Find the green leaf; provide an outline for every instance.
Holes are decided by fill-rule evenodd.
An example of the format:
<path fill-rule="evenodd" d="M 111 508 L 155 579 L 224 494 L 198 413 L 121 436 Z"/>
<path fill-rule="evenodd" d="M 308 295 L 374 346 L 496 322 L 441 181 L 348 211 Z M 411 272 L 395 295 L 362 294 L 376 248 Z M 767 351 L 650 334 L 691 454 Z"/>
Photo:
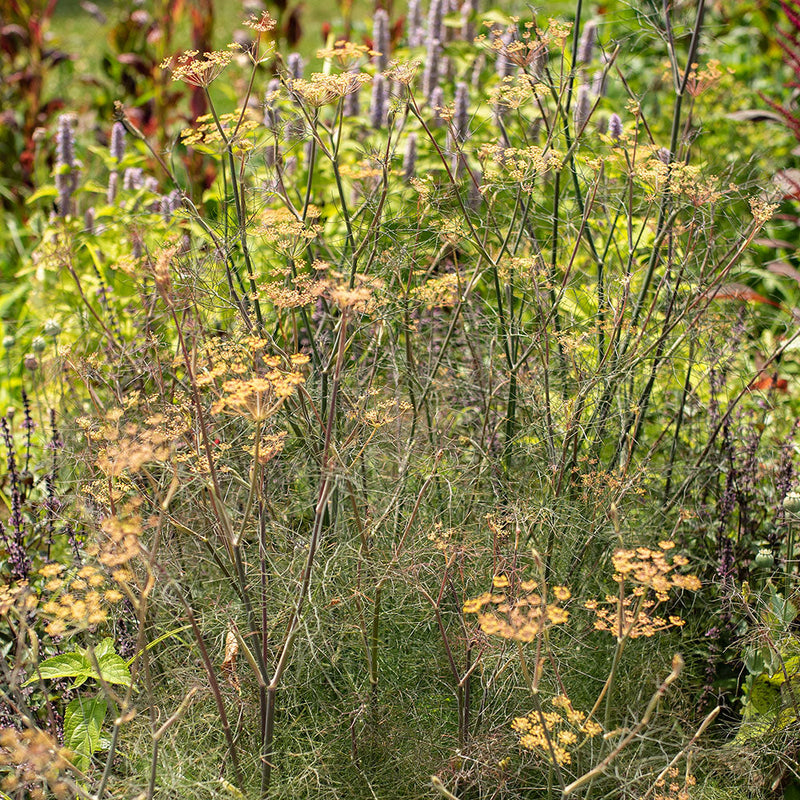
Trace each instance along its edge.
<path fill-rule="evenodd" d="M 98 664 L 100 668 L 100 673 L 102 677 L 107 683 L 123 685 L 127 687 L 131 685 L 131 677 L 130 672 L 124 660 L 115 651 L 104 655 L 98 658 Z"/>
<path fill-rule="evenodd" d="M 64 725 L 64 745 L 75 754 L 73 762 L 78 768 L 85 771 L 88 767 L 91 757 L 101 746 L 101 729 L 106 713 L 107 705 L 105 700 L 101 698 L 86 699 L 82 698 L 76 698 L 68 704 L 65 714 Z"/>
<path fill-rule="evenodd" d="M 39 673 L 43 679 L 55 679 L 69 677 L 89 677 L 93 672 L 87 658 L 82 653 L 74 652 L 51 657 L 40 664 Z M 37 681 L 39 676 L 35 675 L 22 685 L 26 686 Z"/>
<path fill-rule="evenodd" d="M 98 661 L 106 655 L 115 653 L 114 640 L 110 637 L 106 637 L 101 641 L 99 645 L 95 646 L 95 655 Z"/>
<path fill-rule="evenodd" d="M 766 676 L 760 675 L 754 679 L 748 693 L 748 702 L 758 713 L 765 713 L 774 709 L 778 704 L 780 700 L 780 691 L 775 687 L 770 684 Z"/>
<path fill-rule="evenodd" d="M 47 186 L 34 191 L 26 200 L 26 204 L 31 204 L 41 199 L 58 197 L 58 192 L 54 186 Z"/>

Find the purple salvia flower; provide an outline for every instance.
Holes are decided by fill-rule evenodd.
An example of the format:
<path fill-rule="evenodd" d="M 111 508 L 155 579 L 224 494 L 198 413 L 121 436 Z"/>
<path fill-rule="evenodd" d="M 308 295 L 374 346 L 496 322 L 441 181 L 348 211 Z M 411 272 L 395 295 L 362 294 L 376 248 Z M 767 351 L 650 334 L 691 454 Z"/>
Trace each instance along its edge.
<path fill-rule="evenodd" d="M 70 114 L 61 114 L 58 119 L 58 124 L 56 142 L 57 146 L 56 157 L 56 162 L 72 168 L 76 166 L 74 150 L 75 146 L 75 141 L 73 129 L 74 117 Z"/>
<path fill-rule="evenodd" d="M 144 188 L 148 191 L 152 193 L 158 193 L 159 187 L 158 182 L 156 178 L 152 176 L 148 176 L 144 181 Z"/>
<path fill-rule="evenodd" d="M 573 113 L 576 134 L 579 133 L 585 126 L 590 116 L 592 104 L 589 90 L 585 85 L 581 85 L 578 90 L 576 102 Z"/>
<path fill-rule="evenodd" d="M 302 57 L 299 53 L 290 53 L 287 59 L 287 69 L 289 74 L 292 79 L 302 79 L 304 68 L 304 61 Z"/>
<path fill-rule="evenodd" d="M 420 0 L 410 0 L 406 20 L 407 42 L 410 47 L 417 47 L 421 46 L 424 40 L 424 31 L 422 25 L 422 17 L 420 4 Z"/>
<path fill-rule="evenodd" d="M 471 43 L 475 37 L 475 27 L 473 19 L 473 8 L 471 3 L 467 0 L 461 7 L 460 11 L 461 15 L 461 35 L 463 40 Z"/>
<path fill-rule="evenodd" d="M 118 172 L 114 171 L 109 174 L 109 178 L 106 197 L 107 203 L 110 205 L 114 203 L 117 194 L 119 181 L 119 177 Z"/>
<path fill-rule="evenodd" d="M 483 173 L 479 170 L 475 170 L 470 181 L 469 186 L 467 202 L 469 208 L 475 212 L 479 211 L 483 201 L 483 196 L 481 191 L 481 187 L 483 179 Z"/>
<path fill-rule="evenodd" d="M 589 20 L 584 27 L 580 40 L 577 53 L 577 65 L 586 65 L 592 61 L 595 46 L 597 39 L 597 24 L 595 20 Z"/>
<path fill-rule="evenodd" d="M 389 62 L 391 45 L 390 40 L 390 23 L 389 16 L 386 10 L 382 8 L 378 8 L 375 13 L 373 19 L 373 49 L 379 53 L 373 57 L 373 62 L 377 71 L 381 72 L 385 70 Z"/>
<path fill-rule="evenodd" d="M 444 98 L 444 93 L 442 88 L 437 86 L 431 94 L 430 102 L 430 106 L 433 112 L 432 123 L 435 127 L 440 127 L 444 122 L 442 111 L 445 107 Z"/>
<path fill-rule="evenodd" d="M 406 142 L 406 147 L 403 162 L 403 175 L 405 180 L 408 181 L 415 175 L 417 152 L 417 133 L 410 133 Z"/>
<path fill-rule="evenodd" d="M 123 189 L 127 191 L 134 191 L 140 189 L 144 184 L 142 168 L 136 167 L 130 167 L 125 170 L 123 174 Z"/>
<path fill-rule="evenodd" d="M 344 100 L 343 113 L 345 116 L 352 117 L 357 117 L 360 113 L 360 91 L 355 91 L 346 95 Z"/>
<path fill-rule="evenodd" d="M 90 207 L 86 209 L 84 216 L 84 228 L 85 232 L 91 235 L 95 233 L 95 211 L 94 207 Z"/>
<path fill-rule="evenodd" d="M 427 40 L 429 48 L 431 42 L 441 42 L 443 39 L 443 0 L 431 0 L 428 17 Z"/>
<path fill-rule="evenodd" d="M 373 80 L 370 110 L 370 123 L 375 129 L 383 127 L 386 122 L 387 116 L 388 86 L 386 81 L 383 75 L 377 74 Z"/>
<path fill-rule="evenodd" d="M 621 119 L 619 115 L 615 113 L 612 113 L 609 119 L 608 126 L 608 133 L 611 139 L 616 142 L 620 139 L 623 131 L 623 127 Z"/>
<path fill-rule="evenodd" d="M 662 146 L 656 153 L 656 157 L 662 162 L 667 165 L 669 165 L 671 161 L 671 154 L 668 148 Z"/>
<path fill-rule="evenodd" d="M 423 94 L 430 104 L 432 101 L 432 97 L 435 90 L 439 88 L 440 70 L 440 57 L 441 45 L 438 40 L 430 39 L 428 41 L 425 67 L 423 73 Z"/>
<path fill-rule="evenodd" d="M 280 112 L 277 103 L 277 98 L 279 94 L 281 86 L 279 79 L 274 78 L 269 81 L 265 95 L 264 118 L 264 125 L 271 130 L 276 132 L 280 122 Z"/>
<path fill-rule="evenodd" d="M 125 151 L 125 139 L 126 135 L 124 125 L 120 122 L 115 122 L 112 128 L 110 143 L 110 154 L 112 158 L 119 162 L 123 159 Z"/>
<path fill-rule="evenodd" d="M 486 58 L 484 53 L 480 53 L 476 59 L 475 59 L 471 74 L 471 85 L 474 90 L 479 90 L 481 87 L 481 75 L 486 63 Z"/>
<path fill-rule="evenodd" d="M 71 197 L 77 187 L 77 164 L 74 151 L 75 143 L 73 128 L 74 117 L 68 114 L 64 114 L 59 117 L 56 139 L 55 183 L 58 193 L 58 213 L 62 218 L 67 216 L 71 209 Z"/>
<path fill-rule="evenodd" d="M 469 93 L 467 84 L 463 82 L 459 82 L 456 88 L 453 118 L 453 126 L 457 142 L 464 142 L 468 136 L 469 130 Z"/>

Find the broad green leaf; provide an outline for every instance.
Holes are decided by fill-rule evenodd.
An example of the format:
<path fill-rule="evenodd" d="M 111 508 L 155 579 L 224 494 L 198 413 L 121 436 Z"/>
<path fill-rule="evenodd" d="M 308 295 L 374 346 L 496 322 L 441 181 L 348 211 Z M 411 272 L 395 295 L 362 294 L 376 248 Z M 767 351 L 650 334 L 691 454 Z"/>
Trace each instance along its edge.
<path fill-rule="evenodd" d="M 69 677 L 81 677 L 85 678 L 93 674 L 89 660 L 81 653 L 73 652 L 51 657 L 40 664 L 39 673 L 43 679 L 55 679 Z M 24 687 L 38 680 L 37 674 L 24 683 Z"/>
<path fill-rule="evenodd" d="M 78 768 L 85 771 L 88 767 L 91 757 L 101 747 L 101 729 L 106 713 L 107 705 L 105 700 L 101 698 L 86 699 L 82 698 L 76 698 L 70 702 L 66 709 L 64 723 L 64 745 L 75 754 L 73 761 Z"/>
<path fill-rule="evenodd" d="M 109 654 L 115 653 L 114 640 L 110 637 L 106 637 L 94 648 L 95 655 L 98 660 Z"/>
<path fill-rule="evenodd" d="M 104 655 L 98 659 L 98 663 L 103 680 L 110 684 L 117 684 L 127 686 L 131 686 L 131 677 L 130 672 L 124 660 L 117 653 L 113 652 Z"/>
<path fill-rule="evenodd" d="M 780 692 L 777 688 L 770 684 L 766 676 L 761 675 L 754 678 L 748 693 L 748 702 L 758 713 L 765 713 L 774 709 L 780 700 Z"/>

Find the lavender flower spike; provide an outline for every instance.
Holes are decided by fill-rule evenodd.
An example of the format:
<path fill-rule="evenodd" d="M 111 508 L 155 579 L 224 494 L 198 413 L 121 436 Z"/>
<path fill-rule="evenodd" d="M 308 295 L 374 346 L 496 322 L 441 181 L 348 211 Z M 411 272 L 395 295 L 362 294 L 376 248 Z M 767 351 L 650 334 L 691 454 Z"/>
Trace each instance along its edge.
<path fill-rule="evenodd" d="M 112 128 L 110 143 L 110 156 L 119 163 L 123 159 L 125 151 L 125 128 L 121 122 L 115 122 Z"/>
<path fill-rule="evenodd" d="M 302 57 L 299 53 L 290 53 L 287 59 L 287 69 L 291 78 L 294 79 L 301 79 L 304 71 L 304 61 Z"/>
<path fill-rule="evenodd" d="M 73 117 L 68 114 L 59 116 L 56 143 L 55 182 L 58 193 L 58 213 L 62 218 L 67 216 L 71 209 L 71 197 L 77 187 L 77 164 L 74 152 L 75 142 L 73 128 Z"/>
<path fill-rule="evenodd" d="M 410 133 L 407 139 L 405 152 L 403 162 L 403 175 L 405 180 L 408 181 L 415 175 L 415 171 L 417 154 L 417 133 Z"/>
<path fill-rule="evenodd" d="M 425 68 L 423 72 L 423 93 L 426 99 L 430 102 L 434 91 L 439 88 L 440 70 L 440 54 L 441 46 L 439 40 L 428 40 Z"/>
<path fill-rule="evenodd" d="M 608 133 L 611 139 L 618 142 L 623 132 L 623 127 L 621 119 L 619 115 L 615 113 L 612 113 L 609 119 L 608 126 Z"/>
<path fill-rule="evenodd" d="M 589 90 L 585 85 L 581 85 L 578 90 L 576 104 L 573 112 L 574 116 L 575 131 L 578 133 L 583 129 L 588 121 L 591 111 L 592 103 Z"/>
<path fill-rule="evenodd" d="M 407 42 L 410 47 L 418 47 L 422 45 L 424 38 L 424 31 L 422 25 L 422 17 L 420 4 L 420 0 L 410 0 L 407 13 L 406 20 Z"/>
<path fill-rule="evenodd" d="M 378 8 L 375 13 L 373 19 L 373 49 L 379 54 L 373 57 L 373 62 L 377 71 L 381 72 L 385 70 L 389 62 L 391 45 L 390 40 L 390 22 L 388 13 L 382 8 Z"/>
<path fill-rule="evenodd" d="M 456 88 L 453 121 L 453 126 L 455 133 L 456 139 L 459 143 L 465 141 L 469 133 L 469 96 L 467 83 L 459 82 Z"/>
<path fill-rule="evenodd" d="M 428 16 L 428 21 L 427 40 L 430 46 L 430 42 L 441 42 L 443 39 L 443 0 L 431 0 L 431 4 Z"/>
<path fill-rule="evenodd" d="M 595 46 L 597 39 L 597 24 L 595 20 L 589 20 L 584 27 L 579 44 L 577 55 L 577 64 L 582 65 L 586 65 L 592 61 Z"/>
<path fill-rule="evenodd" d="M 371 102 L 370 109 L 370 122 L 373 128 L 382 128 L 386 121 L 387 113 L 388 87 L 385 78 L 380 74 L 375 76 L 373 81 Z"/>

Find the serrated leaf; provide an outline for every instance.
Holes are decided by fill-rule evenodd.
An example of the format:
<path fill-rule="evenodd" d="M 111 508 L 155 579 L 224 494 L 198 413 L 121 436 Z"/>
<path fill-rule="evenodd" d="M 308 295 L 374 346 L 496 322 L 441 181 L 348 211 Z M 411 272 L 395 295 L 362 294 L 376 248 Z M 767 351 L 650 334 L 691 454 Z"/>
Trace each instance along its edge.
<path fill-rule="evenodd" d="M 43 679 L 54 679 L 70 677 L 87 677 L 92 673 L 91 666 L 87 658 L 82 653 L 75 652 L 58 655 L 47 659 L 39 665 L 39 673 Z M 22 685 L 26 686 L 37 681 L 39 676 L 35 675 Z"/>
<path fill-rule="evenodd" d="M 131 677 L 130 672 L 124 660 L 116 652 L 108 653 L 97 659 L 100 670 L 100 674 L 107 683 L 123 685 L 127 687 L 131 685 Z"/>
<path fill-rule="evenodd" d="M 74 753 L 73 763 L 80 769 L 85 771 L 88 767 L 91 757 L 101 747 L 101 728 L 106 715 L 107 705 L 106 701 L 101 698 L 87 699 L 83 698 L 76 698 L 70 702 L 66 709 L 64 721 L 64 746 Z"/>
<path fill-rule="evenodd" d="M 109 654 L 111 654 L 115 652 L 114 640 L 110 637 L 105 637 L 95 648 L 95 655 L 98 660 Z"/>

